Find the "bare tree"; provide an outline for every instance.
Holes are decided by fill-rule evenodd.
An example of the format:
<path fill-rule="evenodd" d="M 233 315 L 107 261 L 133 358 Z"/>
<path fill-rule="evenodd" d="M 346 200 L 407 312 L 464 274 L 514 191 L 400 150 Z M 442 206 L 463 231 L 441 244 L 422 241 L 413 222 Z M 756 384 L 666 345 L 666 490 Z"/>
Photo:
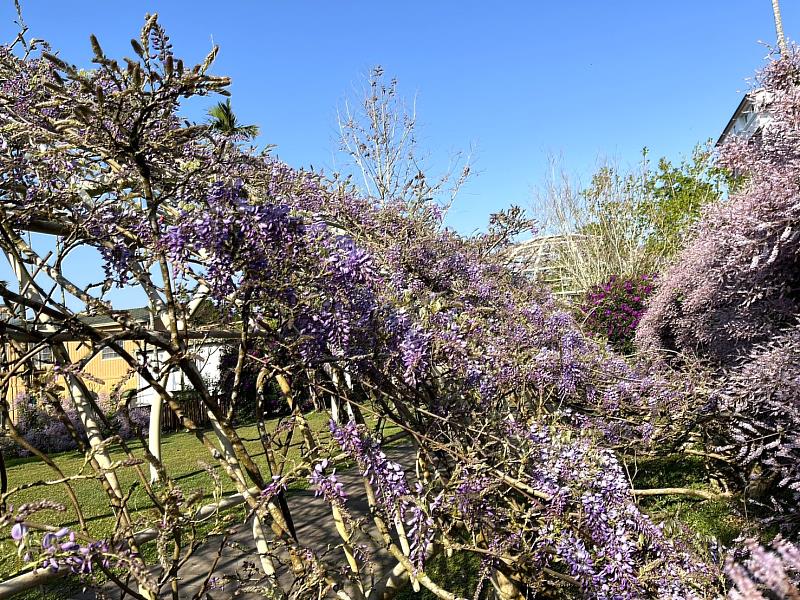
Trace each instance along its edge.
<path fill-rule="evenodd" d="M 361 180 L 364 192 L 384 203 L 396 199 L 402 199 L 414 204 L 433 199 L 439 200 L 448 209 L 471 172 L 471 154 L 460 152 L 451 157 L 448 167 L 442 175 L 432 178 L 428 171 L 427 158 L 419 147 L 416 97 L 409 105 L 399 94 L 395 77 L 387 81 L 382 66 L 375 66 L 368 75 L 366 85 L 357 101 L 346 100 L 337 113 L 340 148 L 349 156 L 350 164 Z"/>

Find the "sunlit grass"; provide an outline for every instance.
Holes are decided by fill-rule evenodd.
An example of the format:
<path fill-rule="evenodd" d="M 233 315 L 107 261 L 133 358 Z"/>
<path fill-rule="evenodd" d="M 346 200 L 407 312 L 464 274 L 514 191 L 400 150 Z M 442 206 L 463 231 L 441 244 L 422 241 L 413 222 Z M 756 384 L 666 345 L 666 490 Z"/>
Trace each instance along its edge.
<path fill-rule="evenodd" d="M 166 470 L 186 496 L 198 491 L 202 494 L 201 503 L 208 503 L 213 497 L 215 483 L 203 465 L 212 465 L 214 469 L 219 470 L 217 462 L 195 436 L 186 431 L 163 435 L 162 444 L 162 458 Z M 108 498 L 99 479 L 91 478 L 72 482 L 90 536 L 97 539 L 108 537 L 116 527 L 116 520 L 109 506 Z M 63 484 L 30 487 L 12 494 L 8 501 L 14 507 L 44 499 L 57 501 L 66 507 L 66 512 L 42 511 L 36 515 L 36 521 L 43 524 L 65 526 L 79 529 L 77 513 L 69 500 Z M 8 459 L 7 467 L 9 490 L 24 484 L 40 481 L 50 481 L 60 478 L 55 471 L 35 457 Z M 116 471 L 123 493 L 129 494 L 128 506 L 134 519 L 147 516 L 146 511 L 153 508 L 153 503 L 145 491 L 134 468 L 126 467 Z M 267 480 L 270 474 L 255 424 L 236 429 Z M 5 530 L 0 540 L 0 579 L 8 577 L 23 566 L 16 556 L 15 546 Z M 51 456 L 63 473 L 68 476 L 80 473 L 92 475 L 91 467 L 84 465 L 84 455 L 78 452 L 71 451 Z M 310 426 L 324 442 L 328 437 L 328 416 L 323 413 L 309 413 L 306 417 Z M 295 436 L 295 443 L 288 448 L 287 468 L 291 468 L 299 458 L 299 436 Z M 220 474 L 221 493 L 227 494 L 236 492 L 234 484 L 224 472 Z M 136 458 L 144 458 L 141 441 L 131 440 L 128 447 Z M 126 455 L 118 445 L 110 450 L 110 458 L 115 461 L 125 459 Z M 273 431 L 279 420 L 268 422 L 268 431 Z M 148 466 L 146 462 L 140 466 L 148 475 Z M 215 440 L 213 432 L 206 432 L 210 439 Z"/>
<path fill-rule="evenodd" d="M 638 504 L 657 523 L 664 522 L 669 533 L 685 537 L 688 531 L 702 544 L 714 541 L 726 546 L 744 532 L 750 532 L 753 526 L 740 509 L 739 501 L 734 498 L 721 498 L 717 500 L 702 500 L 679 495 L 642 497 Z M 711 486 L 703 461 L 700 457 L 674 454 L 669 456 L 638 462 L 633 484 L 639 489 L 676 487 L 702 490 L 714 493 L 720 491 Z"/>

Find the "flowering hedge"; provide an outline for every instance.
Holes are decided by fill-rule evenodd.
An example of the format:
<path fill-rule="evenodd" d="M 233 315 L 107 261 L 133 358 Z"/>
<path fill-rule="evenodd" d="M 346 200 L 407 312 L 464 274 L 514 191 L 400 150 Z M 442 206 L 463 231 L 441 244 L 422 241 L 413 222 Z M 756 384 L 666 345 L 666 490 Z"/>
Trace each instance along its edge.
<path fill-rule="evenodd" d="M 640 276 L 628 277 L 613 276 L 603 284 L 594 286 L 587 291 L 580 308 L 585 315 L 584 324 L 589 331 L 604 337 L 618 350 L 630 354 L 634 349 L 633 341 L 636 329 L 645 310 L 647 300 L 654 290 L 655 276 L 645 274 Z"/>
<path fill-rule="evenodd" d="M 725 573 L 733 584 L 728 596 L 732 600 L 761 600 L 765 598 L 800 598 L 800 548 L 779 536 L 770 543 L 768 548 L 763 547 L 755 540 L 749 539 L 744 541 L 743 548 L 726 558 Z"/>
<path fill-rule="evenodd" d="M 756 107 L 770 114 L 768 123 L 751 140 L 733 140 L 720 150 L 720 164 L 741 175 L 744 184 L 725 202 L 712 206 L 698 227 L 693 240 L 679 256 L 674 267 L 664 276 L 636 335 L 639 347 L 650 352 L 661 352 L 665 362 L 677 368 L 698 361 L 712 372 L 712 402 L 714 413 L 707 423 L 710 444 L 726 454 L 735 466 L 731 479 L 761 506 L 767 517 L 796 532 L 800 521 L 800 442 L 796 433 L 800 428 L 800 362 L 798 358 L 800 303 L 800 91 L 800 55 L 796 47 L 770 63 L 758 76 L 761 95 L 769 104 Z"/>
<path fill-rule="evenodd" d="M 19 394 L 13 399 L 13 413 L 16 418 L 15 425 L 21 436 L 29 443 L 38 449 L 48 453 L 61 452 L 78 448 L 79 444 L 87 444 L 88 438 L 74 407 L 63 399 L 57 407 L 25 394 Z M 146 432 L 149 418 L 149 407 L 136 407 L 125 410 L 117 409 L 111 405 L 108 394 L 101 394 L 98 399 L 98 403 L 104 410 L 105 415 L 113 426 L 109 433 L 119 436 L 123 439 L 131 439 L 140 431 Z M 12 456 L 29 456 L 30 452 L 9 440 L 4 445 L 3 451 Z M 61 411 L 68 422 L 74 426 L 74 438 L 63 418 L 58 417 Z"/>

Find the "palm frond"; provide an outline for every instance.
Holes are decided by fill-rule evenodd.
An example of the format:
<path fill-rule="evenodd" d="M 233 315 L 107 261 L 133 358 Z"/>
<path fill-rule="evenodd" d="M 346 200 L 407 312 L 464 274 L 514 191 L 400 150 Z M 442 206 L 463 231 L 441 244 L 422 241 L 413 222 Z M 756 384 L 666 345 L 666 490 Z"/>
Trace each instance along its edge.
<path fill-rule="evenodd" d="M 260 130 L 257 125 L 239 125 L 235 114 L 232 109 L 229 97 L 225 102 L 220 102 L 208 110 L 208 114 L 210 118 L 209 124 L 212 129 L 229 136 L 235 136 L 247 139 L 253 138 L 259 135 Z"/>

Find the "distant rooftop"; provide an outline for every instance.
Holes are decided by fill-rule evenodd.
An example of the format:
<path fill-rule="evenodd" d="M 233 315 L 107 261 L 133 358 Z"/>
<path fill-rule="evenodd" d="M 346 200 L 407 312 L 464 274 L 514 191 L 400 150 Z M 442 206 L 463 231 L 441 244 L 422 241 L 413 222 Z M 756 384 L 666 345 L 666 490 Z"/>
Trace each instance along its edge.
<path fill-rule="evenodd" d="M 113 314 L 124 315 L 133 320 L 139 322 L 150 322 L 150 310 L 146 307 L 141 307 L 132 309 L 113 311 Z M 108 324 L 109 325 L 116 324 L 116 322 L 110 315 L 85 315 L 79 314 L 78 317 L 82 322 L 88 325 L 96 326 Z"/>
<path fill-rule="evenodd" d="M 112 317 L 125 317 L 147 327 L 153 326 L 157 330 L 164 329 L 161 320 L 153 315 L 148 307 L 138 307 L 129 309 L 114 310 L 109 314 L 103 314 L 97 315 L 81 313 L 75 315 L 81 323 L 94 327 L 117 327 L 119 322 Z M 189 320 L 193 328 L 201 328 L 218 322 L 218 313 L 211 303 L 207 301 L 201 304 Z M 18 326 L 25 325 L 18 317 L 14 316 L 8 320 L 8 324 Z M 0 307 L 0 317 L 4 315 L 10 316 L 9 312 Z M 156 318 L 151 319 L 151 315 Z"/>
<path fill-rule="evenodd" d="M 770 119 L 768 108 L 770 100 L 769 94 L 764 89 L 757 89 L 745 94 L 716 143 L 716 147 L 721 147 L 730 140 L 735 138 L 747 140 L 760 132 Z"/>

